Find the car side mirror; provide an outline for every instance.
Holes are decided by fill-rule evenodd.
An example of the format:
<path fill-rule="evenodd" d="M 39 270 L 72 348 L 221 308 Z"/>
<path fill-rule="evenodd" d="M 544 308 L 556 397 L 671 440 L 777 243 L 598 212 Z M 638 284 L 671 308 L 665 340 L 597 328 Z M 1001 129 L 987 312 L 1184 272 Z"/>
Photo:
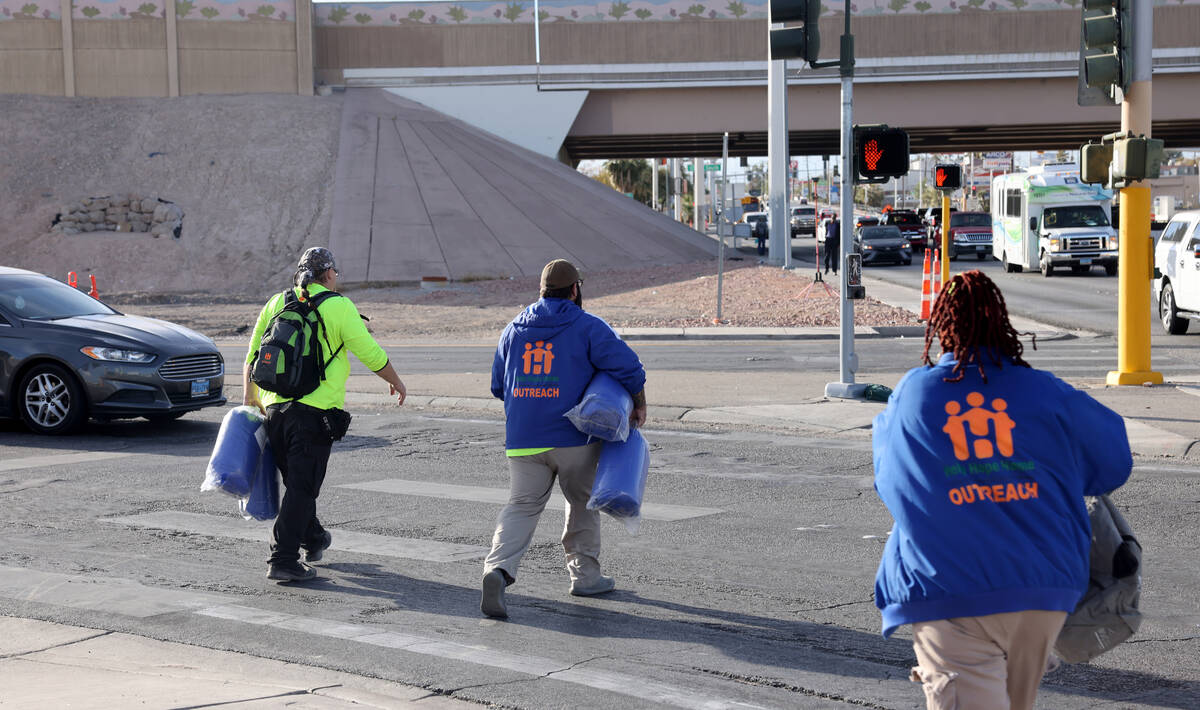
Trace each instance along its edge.
<path fill-rule="evenodd" d="M 1030 224 L 1029 228 L 1032 232 L 1037 230 L 1037 218 L 1030 218 Z"/>

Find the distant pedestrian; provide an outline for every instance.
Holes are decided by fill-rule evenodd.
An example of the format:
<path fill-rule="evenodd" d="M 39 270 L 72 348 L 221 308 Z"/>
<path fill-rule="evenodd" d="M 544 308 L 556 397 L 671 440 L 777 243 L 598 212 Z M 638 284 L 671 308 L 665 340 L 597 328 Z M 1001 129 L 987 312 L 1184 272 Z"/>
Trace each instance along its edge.
<path fill-rule="evenodd" d="M 1065 619 L 1088 586 L 1091 526 L 1083 497 L 1106 494 L 1126 483 L 1133 464 L 1123 418 L 1049 373 L 1031 368 L 1022 358 L 1023 348 L 1011 323 L 1000 291 L 984 273 L 972 271 L 954 276 L 936 300 L 926 333 L 925 364 L 905 374 L 874 423 L 875 488 L 896 521 L 884 549 L 875 584 L 875 604 L 881 609 L 884 635 L 911 623 L 917 662 L 910 678 L 923 683 L 928 709 L 977 708 L 1032 709 L 1047 659 Z M 943 352 L 935 364 L 928 353 L 936 336 Z"/>
<path fill-rule="evenodd" d="M 646 419 L 645 371 L 637 355 L 603 320 L 582 310 L 581 278 L 575 266 L 561 259 L 548 262 L 541 275 L 540 299 L 517 316 L 503 331 L 493 360 L 491 392 L 504 401 L 506 417 L 506 447 L 511 479 L 510 501 L 499 514 L 491 549 L 484 563 L 481 611 L 489 617 L 507 618 L 504 589 L 515 582 L 518 566 L 531 541 L 556 479 L 567 503 L 565 528 L 562 537 L 572 595 L 585 596 L 609 592 L 616 586 L 612 577 L 601 574 L 599 512 L 586 509 L 597 468 L 601 444 L 577 430 L 564 414 L 576 405 L 596 372 L 608 372 L 630 392 L 634 403 L 631 426 L 641 426 Z"/>
<path fill-rule="evenodd" d="M 323 482 L 333 442 L 343 436 L 351 418 L 343 409 L 350 366 L 347 351 L 352 352 L 367 367 L 389 384 L 389 391 L 403 405 L 407 392 L 385 353 L 369 333 L 357 309 L 349 299 L 336 293 L 338 273 L 332 252 L 316 246 L 303 252 L 293 279 L 294 287 L 273 297 L 261 311 L 252 335 L 243 376 L 243 403 L 266 412 L 266 430 L 285 489 L 277 519 L 274 523 L 267 578 L 278 581 L 307 581 L 316 577 L 316 570 L 298 561 L 303 548 L 305 562 L 318 562 L 333 541 L 330 533 L 324 529 L 316 515 L 316 500 Z M 316 332 L 324 368 L 316 388 L 308 394 L 292 399 L 261 389 L 251 380 L 252 369 L 259 357 L 261 343 L 275 317 L 296 300 L 315 308 L 319 323 Z"/>
<path fill-rule="evenodd" d="M 834 274 L 837 274 L 841 256 L 840 241 L 840 222 L 836 214 L 826 223 L 825 230 L 824 253 L 824 266 L 825 273 L 829 273 L 831 266 Z"/>
<path fill-rule="evenodd" d="M 757 254 L 761 256 L 767 254 L 768 225 L 766 217 L 755 221 L 753 228 L 753 234 L 756 241 L 756 246 Z"/>

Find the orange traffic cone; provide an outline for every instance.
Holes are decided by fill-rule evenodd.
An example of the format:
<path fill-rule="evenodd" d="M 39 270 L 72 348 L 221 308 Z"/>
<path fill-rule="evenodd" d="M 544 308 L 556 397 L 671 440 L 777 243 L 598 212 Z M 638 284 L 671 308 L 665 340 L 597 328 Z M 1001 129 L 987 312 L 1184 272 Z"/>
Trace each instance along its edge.
<path fill-rule="evenodd" d="M 931 291 L 931 249 L 925 249 L 921 294 L 921 309 L 920 320 L 929 321 L 930 315 L 932 298 Z"/>
<path fill-rule="evenodd" d="M 942 287 L 942 256 L 940 250 L 935 250 L 933 260 L 933 294 L 935 299 L 940 294 Z"/>
<path fill-rule="evenodd" d="M 96 278 L 95 275 L 89 275 L 91 284 L 91 288 L 88 295 L 94 299 L 99 300 L 99 294 L 97 288 Z"/>

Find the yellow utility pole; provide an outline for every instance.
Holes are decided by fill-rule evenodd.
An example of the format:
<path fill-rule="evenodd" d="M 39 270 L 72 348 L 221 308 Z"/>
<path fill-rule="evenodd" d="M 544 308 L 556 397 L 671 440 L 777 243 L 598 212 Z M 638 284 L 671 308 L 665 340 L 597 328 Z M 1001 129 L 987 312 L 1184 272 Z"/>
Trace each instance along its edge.
<path fill-rule="evenodd" d="M 1151 289 L 1153 277 L 1153 243 L 1150 237 L 1151 193 L 1148 183 L 1140 181 L 1120 189 L 1118 315 L 1118 341 L 1117 370 L 1107 373 L 1107 385 L 1129 385 L 1162 384 L 1163 374 L 1151 370 Z M 1133 27 L 1131 49 L 1133 76 L 1122 102 L 1122 132 L 1151 137 L 1152 7 L 1150 2 L 1133 2 L 1131 13 Z"/>
<path fill-rule="evenodd" d="M 947 189 L 942 191 L 941 232 L 941 244 L 940 248 L 941 260 L 941 282 L 944 286 L 948 284 L 950 279 L 949 258 L 948 247 L 949 249 L 950 209 L 951 202 L 950 193 Z"/>

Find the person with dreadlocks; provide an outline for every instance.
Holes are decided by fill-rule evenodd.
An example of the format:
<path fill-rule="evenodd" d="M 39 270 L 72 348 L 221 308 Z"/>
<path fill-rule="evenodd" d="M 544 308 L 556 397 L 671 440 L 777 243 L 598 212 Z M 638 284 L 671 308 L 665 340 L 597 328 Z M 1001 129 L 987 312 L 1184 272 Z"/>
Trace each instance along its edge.
<path fill-rule="evenodd" d="M 250 341 L 243 374 L 243 404 L 264 411 L 266 431 L 285 489 L 273 529 L 267 578 L 280 582 L 304 582 L 317 578 L 316 570 L 300 561 L 302 550 L 305 563 L 318 562 L 332 543 L 332 535 L 322 526 L 316 514 L 316 502 L 324 479 L 333 441 L 340 439 L 349 425 L 349 414 L 343 411 L 350 368 L 347 350 L 389 385 L 389 392 L 402 406 L 407 391 L 385 352 L 372 337 L 353 302 L 336 292 L 339 273 L 331 250 L 316 246 L 303 252 L 293 277 L 293 287 L 273 296 L 260 313 Z M 294 400 L 260 388 L 251 380 L 251 372 L 271 323 L 290 301 L 305 301 L 317 314 L 321 325 L 318 339 L 324 371 L 315 390 Z"/>
<path fill-rule="evenodd" d="M 890 636 L 900 625 L 911 624 L 917 663 L 910 678 L 923 684 L 929 710 L 978 708 L 1023 710 L 1032 707 L 1052 647 L 1067 616 L 1087 589 L 1091 532 L 1084 497 L 1106 494 L 1125 484 L 1133 465 L 1123 419 L 1084 393 L 1028 363 L 998 287 L 979 270 L 955 275 L 936 300 L 926 331 L 924 365 L 905 374 L 874 423 L 873 446 L 876 491 L 895 519 L 877 572 L 874 598 L 882 616 L 883 636 Z M 935 336 L 943 352 L 935 363 L 929 357 Z"/>

